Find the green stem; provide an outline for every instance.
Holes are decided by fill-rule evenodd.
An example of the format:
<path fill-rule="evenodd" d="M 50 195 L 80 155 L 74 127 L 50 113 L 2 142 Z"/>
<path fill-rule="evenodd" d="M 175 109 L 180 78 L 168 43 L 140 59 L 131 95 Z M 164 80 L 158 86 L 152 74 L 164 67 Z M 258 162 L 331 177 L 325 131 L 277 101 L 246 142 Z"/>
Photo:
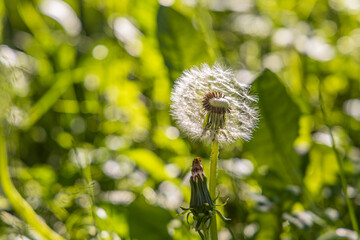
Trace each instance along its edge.
<path fill-rule="evenodd" d="M 208 228 L 207 230 L 205 223 L 202 230 L 203 231 L 203 235 L 200 230 L 199 233 L 202 238 L 202 239 L 207 240 L 209 240 L 209 233 Z"/>
<path fill-rule="evenodd" d="M 344 161 L 342 157 L 340 157 L 340 155 L 336 148 L 335 143 L 334 137 L 333 136 L 332 131 L 329 127 L 329 132 L 331 139 L 332 144 L 332 148 L 336 156 L 337 162 L 339 166 L 340 172 L 340 177 L 344 194 L 345 196 L 352 225 L 354 230 L 359 234 L 359 229 L 353 205 L 348 195 L 347 188 L 347 181 L 345 177 L 344 165 Z"/>
<path fill-rule="evenodd" d="M 99 229 L 99 227 L 97 223 L 96 216 L 95 197 L 94 193 L 92 177 L 91 172 L 91 168 L 89 159 L 86 153 L 86 161 L 87 161 L 85 169 L 83 169 L 83 173 L 85 177 L 85 185 L 86 187 L 91 200 L 90 206 L 89 207 L 89 211 L 91 215 L 95 229 L 96 230 L 95 235 L 97 239 L 100 239 L 100 236 L 98 235 Z"/>
<path fill-rule="evenodd" d="M 211 145 L 211 149 L 210 166 L 210 170 L 209 187 L 210 195 L 215 205 L 216 191 L 216 184 L 217 168 L 217 164 L 219 152 L 219 144 L 217 141 L 213 141 Z M 218 238 L 217 233 L 217 229 L 216 214 L 214 214 L 210 228 L 210 234 L 211 240 L 217 240 Z"/>
<path fill-rule="evenodd" d="M 52 230 L 36 213 L 31 207 L 22 197 L 13 184 L 10 177 L 8 166 L 8 162 L 6 150 L 6 144 L 2 129 L 0 125 L 0 179 L 2 186 L 3 190 L 12 206 L 19 216 L 20 216 L 37 232 L 45 239 L 54 240 L 65 240 L 64 238 Z"/>
<path fill-rule="evenodd" d="M 92 176 L 91 171 L 91 167 L 87 150 L 85 153 L 85 158 L 86 164 L 85 168 L 81 163 L 79 157 L 79 153 L 78 153 L 76 144 L 73 141 L 73 149 L 77 158 L 79 166 L 79 167 L 82 171 L 82 173 L 84 180 L 84 185 L 88 194 L 90 198 L 90 204 L 88 208 L 88 210 L 90 214 L 93 221 L 93 225 L 95 226 L 95 231 L 96 229 L 95 235 L 97 239 L 100 239 L 99 234 L 98 236 L 99 228 L 96 219 L 96 213 L 95 198 L 93 186 Z"/>
<path fill-rule="evenodd" d="M 329 125 L 328 126 L 327 118 L 323 104 L 323 101 L 320 89 L 321 85 L 319 87 L 319 92 L 320 106 L 323 116 L 325 124 L 328 127 L 330 136 L 331 138 L 332 148 L 336 157 L 340 172 L 340 178 L 342 186 L 343 191 L 345 196 L 348 209 L 353 229 L 360 235 L 359 229 L 354 209 L 353 205 L 348 195 L 347 188 L 348 185 L 345 176 L 344 164 L 344 160 L 340 155 L 336 148 L 336 145 L 334 137 L 331 129 Z"/>

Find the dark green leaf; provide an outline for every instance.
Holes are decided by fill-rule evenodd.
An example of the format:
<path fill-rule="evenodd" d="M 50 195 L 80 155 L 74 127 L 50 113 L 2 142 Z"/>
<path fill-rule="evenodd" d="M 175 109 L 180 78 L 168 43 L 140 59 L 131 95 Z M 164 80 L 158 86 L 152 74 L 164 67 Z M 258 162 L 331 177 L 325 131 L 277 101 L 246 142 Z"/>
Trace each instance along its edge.
<path fill-rule="evenodd" d="M 195 29 L 190 19 L 187 18 L 172 8 L 161 6 L 158 11 L 157 20 L 158 25 L 157 34 L 160 46 L 160 49 L 166 64 L 170 71 L 171 77 L 174 79 L 178 77 L 183 70 L 189 68 L 193 65 L 198 65 L 204 62 L 208 62 L 209 60 L 206 44 L 201 33 Z"/>
<path fill-rule="evenodd" d="M 160 207 L 152 206 L 146 203 L 145 199 L 139 196 L 129 207 L 129 212 L 128 216 L 129 220 L 130 235 L 131 239 L 148 240 L 156 240 L 160 239 L 164 240 L 171 239 L 170 235 L 168 233 L 167 229 L 167 225 L 172 218 L 169 212 L 164 209 Z"/>
<path fill-rule="evenodd" d="M 260 122 L 258 129 L 255 132 L 252 140 L 245 145 L 246 149 L 252 153 L 259 165 L 266 165 L 271 169 L 275 171 L 285 180 L 290 184 L 299 184 L 297 169 L 299 162 L 299 158 L 294 149 L 293 144 L 298 134 L 299 127 L 298 122 L 301 114 L 299 108 L 288 95 L 285 88 L 277 76 L 269 70 L 265 70 L 254 82 L 254 86 L 259 98 Z"/>

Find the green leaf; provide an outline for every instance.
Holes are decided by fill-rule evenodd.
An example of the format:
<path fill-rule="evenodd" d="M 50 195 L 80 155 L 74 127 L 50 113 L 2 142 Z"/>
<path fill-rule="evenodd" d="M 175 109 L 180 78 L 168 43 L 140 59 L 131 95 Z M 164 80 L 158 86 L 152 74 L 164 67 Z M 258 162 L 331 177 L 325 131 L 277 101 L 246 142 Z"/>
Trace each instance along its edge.
<path fill-rule="evenodd" d="M 167 226 L 170 221 L 172 217 L 170 213 L 164 209 L 160 207 L 152 206 L 146 203 L 145 199 L 142 197 L 138 197 L 129 207 L 128 221 L 130 230 L 130 239 L 149 240 L 156 240 L 160 239 L 164 240 L 171 239 L 169 235 L 167 230 Z"/>
<path fill-rule="evenodd" d="M 256 235 L 256 239 L 279 239 L 279 228 L 280 230 L 279 222 L 276 215 L 275 214 L 268 212 L 270 213 L 262 213 L 256 214 L 258 219 L 259 219 L 259 223 L 260 227 L 258 232 Z"/>
<path fill-rule="evenodd" d="M 277 76 L 269 70 L 265 70 L 254 82 L 254 86 L 259 98 L 260 121 L 259 126 L 255 132 L 252 140 L 248 143 L 246 143 L 245 148 L 252 153 L 259 165 L 266 165 L 272 170 L 278 173 L 284 181 L 290 184 L 300 184 L 299 175 L 297 171 L 299 164 L 299 158 L 294 149 L 293 143 L 298 135 L 299 124 L 298 124 L 301 113 L 299 108 L 289 96 L 285 88 Z"/>
<path fill-rule="evenodd" d="M 167 67 L 169 68 L 172 79 L 176 79 L 181 73 L 185 69 L 189 68 L 193 65 L 198 65 L 209 60 L 206 44 L 202 34 L 193 27 L 192 21 L 170 7 L 160 6 L 157 17 L 157 34 L 160 46 L 160 49 Z"/>
<path fill-rule="evenodd" d="M 97 224 L 99 229 L 105 229 L 108 231 L 112 231 L 116 233 L 122 238 L 127 239 L 129 236 L 129 228 L 127 220 L 127 206 L 124 206 L 114 205 L 102 202 L 100 206 L 98 206 L 106 212 L 106 217 L 104 218 L 97 217 Z"/>

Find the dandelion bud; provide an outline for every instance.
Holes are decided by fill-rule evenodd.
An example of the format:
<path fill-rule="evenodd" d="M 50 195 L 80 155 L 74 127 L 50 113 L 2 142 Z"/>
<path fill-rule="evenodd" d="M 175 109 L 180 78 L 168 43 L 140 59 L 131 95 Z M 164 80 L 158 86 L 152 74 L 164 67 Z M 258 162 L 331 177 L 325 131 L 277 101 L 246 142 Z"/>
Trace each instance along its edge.
<path fill-rule="evenodd" d="M 207 179 L 203 171 L 203 167 L 201 163 L 201 159 L 198 157 L 193 160 L 193 163 L 191 173 L 192 175 L 190 179 L 191 189 L 191 195 L 190 208 L 201 208 L 205 207 L 206 208 L 209 206 L 213 206 L 213 201 L 212 201 L 208 190 L 207 183 Z M 198 209 L 199 213 L 200 213 L 207 210 L 205 209 Z"/>
<path fill-rule="evenodd" d="M 190 182 L 191 186 L 191 193 L 190 208 L 181 208 L 186 211 L 190 210 L 187 217 L 188 217 L 191 212 L 194 220 L 192 227 L 202 235 L 201 231 L 206 232 L 210 225 L 213 217 L 216 212 L 224 220 L 229 220 L 222 215 L 216 208 L 210 196 L 207 185 L 207 179 L 204 173 L 203 168 L 200 157 L 194 159 L 192 165 Z"/>

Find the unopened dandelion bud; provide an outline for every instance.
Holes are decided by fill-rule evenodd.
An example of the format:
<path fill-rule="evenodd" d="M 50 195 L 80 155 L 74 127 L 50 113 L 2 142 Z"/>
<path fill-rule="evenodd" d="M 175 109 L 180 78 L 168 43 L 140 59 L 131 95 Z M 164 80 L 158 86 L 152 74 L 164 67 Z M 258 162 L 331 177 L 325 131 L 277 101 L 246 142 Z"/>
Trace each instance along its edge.
<path fill-rule="evenodd" d="M 223 220 L 231 220 L 224 217 L 215 207 L 220 205 L 214 205 L 214 203 L 210 196 L 207 185 L 207 179 L 204 173 L 203 168 L 200 157 L 194 159 L 192 165 L 190 181 L 191 187 L 191 193 L 190 208 L 181 208 L 185 211 L 181 214 L 184 214 L 189 211 L 186 218 L 189 224 L 188 218 L 191 213 L 194 221 L 191 225 L 200 235 L 204 240 L 204 235 L 207 235 L 207 232 L 211 224 L 211 222 L 215 214 L 220 215 Z"/>
<path fill-rule="evenodd" d="M 190 209 L 191 208 L 200 208 L 196 210 L 198 214 L 203 213 L 207 211 L 211 209 L 205 209 L 209 206 L 213 206 L 213 202 L 210 196 L 207 185 L 207 179 L 203 171 L 203 166 L 202 166 L 200 157 L 193 159 L 193 163 L 191 173 L 192 175 L 190 179 L 191 191 Z"/>

